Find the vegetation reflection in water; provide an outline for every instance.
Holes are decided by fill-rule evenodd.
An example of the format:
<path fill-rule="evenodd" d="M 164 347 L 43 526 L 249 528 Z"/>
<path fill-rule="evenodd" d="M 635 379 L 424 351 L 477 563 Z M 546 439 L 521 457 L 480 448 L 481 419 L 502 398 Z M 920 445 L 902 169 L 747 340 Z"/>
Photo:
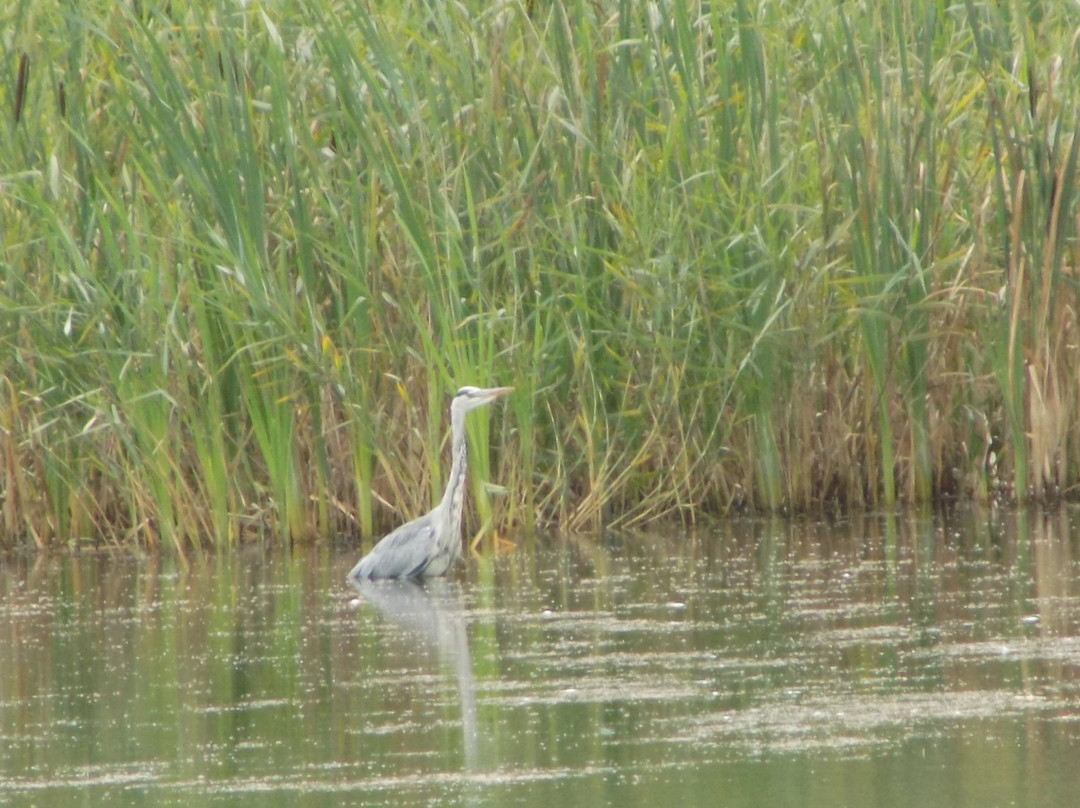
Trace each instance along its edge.
<path fill-rule="evenodd" d="M 7 558 L 0 571 L 0 804 L 187 805 L 338 804 L 345 798 L 371 804 L 655 804 L 660 800 L 716 805 L 1063 805 L 1080 789 L 1075 759 L 1080 739 L 1080 569 L 1075 510 L 1053 514 L 966 514 L 946 519 L 881 517 L 834 524 L 773 521 L 734 522 L 708 537 L 619 537 L 602 542 L 566 541 L 498 558 L 471 560 L 464 576 L 427 583 L 374 583 L 354 592 L 339 584 L 355 556 L 318 548 L 292 555 L 221 554 L 178 570 L 171 561 L 96 554 L 73 558 Z"/>

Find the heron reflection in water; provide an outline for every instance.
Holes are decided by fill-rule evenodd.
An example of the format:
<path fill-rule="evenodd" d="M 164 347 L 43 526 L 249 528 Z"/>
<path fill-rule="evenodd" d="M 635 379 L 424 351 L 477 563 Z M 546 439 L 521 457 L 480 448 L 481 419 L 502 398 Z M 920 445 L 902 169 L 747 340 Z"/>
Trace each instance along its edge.
<path fill-rule="evenodd" d="M 351 582 L 362 599 L 372 604 L 382 617 L 407 634 L 409 647 L 414 648 L 418 645 L 435 651 L 442 663 L 451 669 L 461 702 L 463 745 L 466 769 L 472 771 L 477 769 L 477 751 L 478 739 L 476 693 L 466 623 L 466 608 L 461 587 L 456 581 L 441 579 L 363 580 Z M 396 639 L 402 633 L 396 630 L 391 636 Z"/>
<path fill-rule="evenodd" d="M 467 460 L 465 433 L 465 416 L 469 411 L 485 405 L 512 391 L 512 387 L 482 388 L 466 386 L 458 390 L 451 403 L 452 463 L 446 490 L 439 504 L 430 512 L 399 527 L 383 538 L 348 574 L 348 580 L 355 584 L 365 580 L 389 578 L 426 578 L 444 575 L 454 561 L 461 557 L 461 524 Z"/>

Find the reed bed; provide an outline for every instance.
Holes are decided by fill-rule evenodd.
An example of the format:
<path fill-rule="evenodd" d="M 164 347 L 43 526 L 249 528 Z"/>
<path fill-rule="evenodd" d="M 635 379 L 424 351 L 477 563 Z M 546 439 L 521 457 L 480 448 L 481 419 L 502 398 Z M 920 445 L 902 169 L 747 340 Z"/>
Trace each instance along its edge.
<path fill-rule="evenodd" d="M 691 523 L 737 510 L 869 509 L 952 499 L 1059 498 L 1080 483 L 1080 357 L 1077 345 L 1077 148 L 1080 11 L 1075 4 L 938 2 L 528 0 L 394 3 L 356 1 L 115 3 L 16 3 L 0 12 L 0 402 L 0 543 L 48 546 L 88 540 L 187 548 L 264 537 L 370 536 L 431 506 L 443 486 L 447 398 L 460 383 L 515 385 L 516 395 L 470 423 L 474 535 L 542 528 L 598 530 L 672 518 Z"/>

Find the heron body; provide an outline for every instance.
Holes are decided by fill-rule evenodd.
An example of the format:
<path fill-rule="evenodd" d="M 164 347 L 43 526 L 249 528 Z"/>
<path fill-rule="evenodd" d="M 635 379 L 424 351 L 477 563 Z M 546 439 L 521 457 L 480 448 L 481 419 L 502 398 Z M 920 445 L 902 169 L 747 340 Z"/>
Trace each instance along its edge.
<path fill-rule="evenodd" d="M 446 489 L 440 502 L 432 511 L 397 528 L 379 541 L 372 551 L 360 560 L 349 573 L 348 580 L 352 582 L 384 578 L 431 577 L 444 575 L 455 560 L 461 556 L 461 524 L 466 476 L 467 450 L 465 435 L 465 414 L 471 410 L 485 405 L 514 389 L 509 387 L 490 388 L 486 389 L 467 386 L 458 390 L 451 404 L 451 446 L 452 462 Z"/>

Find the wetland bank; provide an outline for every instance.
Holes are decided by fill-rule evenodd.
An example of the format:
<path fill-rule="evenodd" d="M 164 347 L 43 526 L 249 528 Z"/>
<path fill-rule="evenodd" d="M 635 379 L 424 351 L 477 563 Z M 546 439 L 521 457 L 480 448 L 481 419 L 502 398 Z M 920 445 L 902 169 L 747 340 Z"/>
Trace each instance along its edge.
<path fill-rule="evenodd" d="M 0 11 L 0 117 L 8 131 L 0 161 L 0 544 L 51 547 L 82 539 L 178 548 L 271 535 L 283 541 L 345 535 L 370 539 L 433 505 L 441 489 L 445 403 L 460 384 L 511 385 L 518 391 L 492 422 L 472 425 L 474 528 L 624 529 L 674 519 L 690 524 L 735 511 L 877 510 L 902 502 L 1051 500 L 1080 484 L 1080 340 L 1076 339 L 1078 7 L 1070 3 L 649 2 L 466 2 L 116 3 L 13 3 Z"/>
<path fill-rule="evenodd" d="M 604 540 L 538 539 L 534 550 L 474 558 L 449 578 L 428 583 L 384 582 L 354 591 L 341 583 L 356 554 L 320 545 L 285 553 L 270 546 L 208 556 L 184 570 L 167 555 L 144 558 L 126 553 L 22 557 L 0 567 L 0 635 L 8 639 L 0 661 L 0 805 L 337 805 L 352 799 L 371 805 L 655 805 L 657 800 L 727 806 L 1061 806 L 1080 788 L 1080 510 L 1053 513 L 965 511 L 945 517 L 877 516 L 828 524 L 811 520 L 735 520 L 710 535 L 610 535 Z"/>

